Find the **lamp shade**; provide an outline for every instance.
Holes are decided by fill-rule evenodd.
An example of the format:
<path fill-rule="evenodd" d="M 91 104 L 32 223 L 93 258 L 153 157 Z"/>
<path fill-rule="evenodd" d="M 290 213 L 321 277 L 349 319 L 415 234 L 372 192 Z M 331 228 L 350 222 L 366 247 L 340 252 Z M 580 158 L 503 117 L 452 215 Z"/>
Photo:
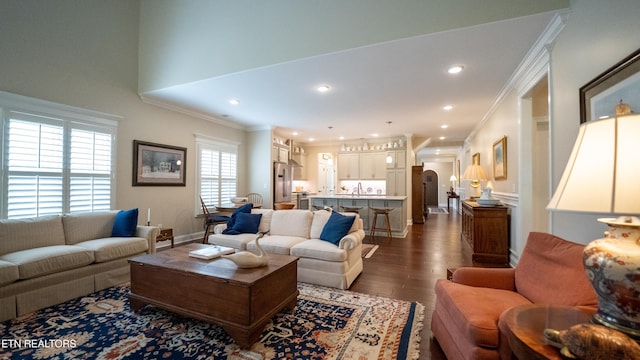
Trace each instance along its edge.
<path fill-rule="evenodd" d="M 638 141 L 640 137 L 640 114 L 585 122 L 581 125 L 577 139 L 566 167 L 556 190 L 547 208 L 551 210 L 625 214 L 640 214 L 640 161 L 638 161 Z"/>
<path fill-rule="evenodd" d="M 450 179 L 448 179 L 452 182 L 458 181 L 457 180 L 457 179 L 455 175 L 451 175 Z"/>
<path fill-rule="evenodd" d="M 475 180 L 482 181 L 487 180 L 486 176 L 483 169 L 480 165 L 474 164 L 473 165 L 469 165 L 465 170 L 462 176 L 463 181 L 464 180 Z"/>

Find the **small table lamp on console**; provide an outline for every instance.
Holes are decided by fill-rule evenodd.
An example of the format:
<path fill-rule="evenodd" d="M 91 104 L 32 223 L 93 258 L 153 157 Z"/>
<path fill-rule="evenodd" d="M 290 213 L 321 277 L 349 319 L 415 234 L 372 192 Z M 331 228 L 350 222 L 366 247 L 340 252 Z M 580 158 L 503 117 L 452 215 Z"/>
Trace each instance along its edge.
<path fill-rule="evenodd" d="M 586 246 L 583 255 L 586 273 L 596 291 L 598 299 L 598 309 L 593 319 L 595 322 L 625 333 L 637 341 L 640 340 L 640 220 L 637 216 L 640 212 L 640 167 L 638 142 L 640 138 L 640 115 L 630 115 L 585 122 L 581 125 L 579 133 L 570 157 L 559 184 L 547 208 L 548 210 L 599 213 L 609 213 L 622 216 L 614 218 L 602 218 L 597 220 L 609 225 L 610 230 L 605 233 L 605 238 L 594 240 Z"/>

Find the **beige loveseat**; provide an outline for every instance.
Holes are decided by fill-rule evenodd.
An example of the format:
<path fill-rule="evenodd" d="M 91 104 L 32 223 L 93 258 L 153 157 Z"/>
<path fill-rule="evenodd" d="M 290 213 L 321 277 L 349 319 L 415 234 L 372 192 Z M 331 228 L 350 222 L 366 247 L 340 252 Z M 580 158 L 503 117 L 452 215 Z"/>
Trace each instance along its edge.
<path fill-rule="evenodd" d="M 129 281 L 129 268 L 128 259 L 136 255 L 155 252 L 155 240 L 159 232 L 158 227 L 138 226 L 134 237 L 111 237 L 117 211 L 108 211 L 12 220 L 0 220 L 0 321 L 6 320 L 117 284 Z"/>
<path fill-rule="evenodd" d="M 331 214 L 329 211 L 323 210 L 312 212 L 308 210 L 286 210 L 252 209 L 251 214 L 262 214 L 259 226 L 259 232 L 270 230 L 268 235 L 260 239 L 259 243 L 265 252 L 270 253 L 290 255 L 298 257 L 298 281 L 342 289 L 347 289 L 362 271 L 363 265 L 361 256 L 362 248 L 362 241 L 365 235 L 362 222 L 358 214 L 348 213 L 342 214 L 356 217 L 347 235 L 341 238 L 337 245 L 320 239 L 321 234 Z M 227 224 L 219 224 L 214 229 L 214 233 L 209 236 L 208 243 L 230 247 L 240 250 L 256 250 L 255 243 L 256 234 L 248 233 L 233 235 L 221 234 Z"/>

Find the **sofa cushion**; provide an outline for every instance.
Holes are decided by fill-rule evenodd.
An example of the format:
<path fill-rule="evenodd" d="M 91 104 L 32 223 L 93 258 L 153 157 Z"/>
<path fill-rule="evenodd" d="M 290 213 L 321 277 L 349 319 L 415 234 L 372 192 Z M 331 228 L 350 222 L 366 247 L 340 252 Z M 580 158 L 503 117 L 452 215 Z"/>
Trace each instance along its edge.
<path fill-rule="evenodd" d="M 134 208 L 129 210 L 122 210 L 117 213 L 115 218 L 114 223 L 112 230 L 111 236 L 116 237 L 130 237 L 135 236 L 138 218 L 138 208 Z"/>
<path fill-rule="evenodd" d="M 311 224 L 313 217 L 312 211 L 307 210 L 293 209 L 291 210 L 282 210 L 274 211 L 272 216 L 271 223 L 270 235 L 276 235 L 289 236 L 309 239 Z"/>
<path fill-rule="evenodd" d="M 113 227 L 118 209 L 111 211 L 87 212 L 69 214 L 65 214 L 62 219 L 66 244 L 72 245 L 83 241 L 110 237 L 112 233 Z"/>
<path fill-rule="evenodd" d="M 256 239 L 256 234 L 237 234 L 239 235 L 220 234 L 216 233 L 209 236 L 208 243 L 221 246 L 230 247 L 240 250 L 247 250 L 247 244 L 252 241 Z"/>
<path fill-rule="evenodd" d="M 94 251 L 95 263 L 100 263 L 135 255 L 142 253 L 148 250 L 148 243 L 145 238 L 137 237 L 109 237 L 111 238 L 106 238 L 90 240 L 78 243 L 75 245 L 92 251 Z"/>
<path fill-rule="evenodd" d="M 62 223 L 60 216 L 45 216 L 47 217 L 16 219 L 6 219 L 0 220 L 0 255 L 33 248 L 54 245 L 65 245 L 65 236 Z"/>
<path fill-rule="evenodd" d="M 257 234 L 259 226 L 262 215 L 261 214 L 241 213 L 237 213 L 236 216 L 235 222 L 232 228 L 228 231 L 226 231 L 226 234 L 235 235 L 244 233 Z"/>
<path fill-rule="evenodd" d="M 305 241 L 309 239 L 299 237 L 291 236 L 270 235 L 264 237 L 259 240 L 260 245 L 265 252 L 269 253 L 286 255 L 290 255 L 290 249 L 297 244 Z M 258 251 L 254 241 L 247 243 L 247 249 L 254 252 Z M 284 212 L 293 211 L 291 210 L 279 210 Z M 274 212 L 278 213 L 279 211 Z M 255 240 L 255 234 L 254 237 Z"/>
<path fill-rule="evenodd" d="M 230 218 L 227 222 L 227 226 L 225 230 L 223 230 L 223 234 L 229 234 L 233 235 L 234 233 L 233 227 L 236 221 L 238 212 L 239 213 L 250 213 L 252 210 L 253 206 L 252 202 L 247 204 L 243 205 L 235 209 Z"/>
<path fill-rule="evenodd" d="M 531 303 L 525 298 L 514 291 L 469 286 L 455 283 L 444 279 L 438 279 L 435 288 L 438 305 L 442 305 L 440 316 L 448 321 L 448 329 L 453 336 L 468 339 L 477 346 L 489 348 L 499 348 L 499 334 L 498 323 L 501 313 L 514 306 Z"/>
<path fill-rule="evenodd" d="M 76 268 L 88 265 L 94 262 L 94 256 L 93 251 L 74 245 L 56 245 L 54 246 L 39 247 L 26 250 L 23 250 L 0 256 L 0 260 L 8 261 L 17 265 L 19 273 L 19 279 L 23 280 Z"/>
<path fill-rule="evenodd" d="M 19 271 L 17 265 L 9 262 L 0 260 L 0 286 L 11 283 L 19 279 Z"/>
<path fill-rule="evenodd" d="M 346 261 L 348 257 L 348 251 L 341 249 L 334 244 L 330 242 L 318 239 L 310 239 L 297 244 L 291 247 L 291 255 L 303 258 L 312 258 L 335 262 L 339 262 Z"/>
<path fill-rule="evenodd" d="M 253 214 L 261 214 L 262 216 L 260 222 L 259 229 L 258 227 L 258 232 L 265 232 L 270 230 L 272 216 L 275 210 L 271 209 L 267 209 L 255 208 L 251 210 L 252 215 Z"/>
<path fill-rule="evenodd" d="M 534 303 L 549 303 L 557 305 L 578 306 L 597 306 L 597 298 L 594 290 L 585 273 L 582 257 L 584 245 L 571 242 L 550 234 L 537 232 L 531 232 L 515 270 L 515 285 L 518 292 Z"/>
<path fill-rule="evenodd" d="M 314 212 L 313 213 L 313 217 L 311 229 L 309 238 L 314 239 L 319 239 L 322 232 L 326 223 L 329 219 L 333 211 L 319 210 Z M 342 215 L 349 216 L 355 216 L 355 219 L 350 229 L 349 228 L 349 233 L 356 231 L 360 228 L 361 223 L 359 214 L 355 213 L 341 213 Z"/>
<path fill-rule="evenodd" d="M 347 235 L 355 220 L 355 216 L 346 216 L 341 214 L 337 212 L 332 212 L 322 231 L 320 237 L 320 239 L 331 243 L 335 245 L 338 245 L 341 239 L 346 235 Z"/>

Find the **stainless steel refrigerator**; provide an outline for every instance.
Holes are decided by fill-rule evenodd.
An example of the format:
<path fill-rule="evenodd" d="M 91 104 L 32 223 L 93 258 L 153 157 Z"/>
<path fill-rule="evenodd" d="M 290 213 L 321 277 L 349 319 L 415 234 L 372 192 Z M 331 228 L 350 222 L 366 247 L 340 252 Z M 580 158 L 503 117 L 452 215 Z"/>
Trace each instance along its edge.
<path fill-rule="evenodd" d="M 291 202 L 292 200 L 293 167 L 286 163 L 278 162 L 274 162 L 274 203 Z"/>

